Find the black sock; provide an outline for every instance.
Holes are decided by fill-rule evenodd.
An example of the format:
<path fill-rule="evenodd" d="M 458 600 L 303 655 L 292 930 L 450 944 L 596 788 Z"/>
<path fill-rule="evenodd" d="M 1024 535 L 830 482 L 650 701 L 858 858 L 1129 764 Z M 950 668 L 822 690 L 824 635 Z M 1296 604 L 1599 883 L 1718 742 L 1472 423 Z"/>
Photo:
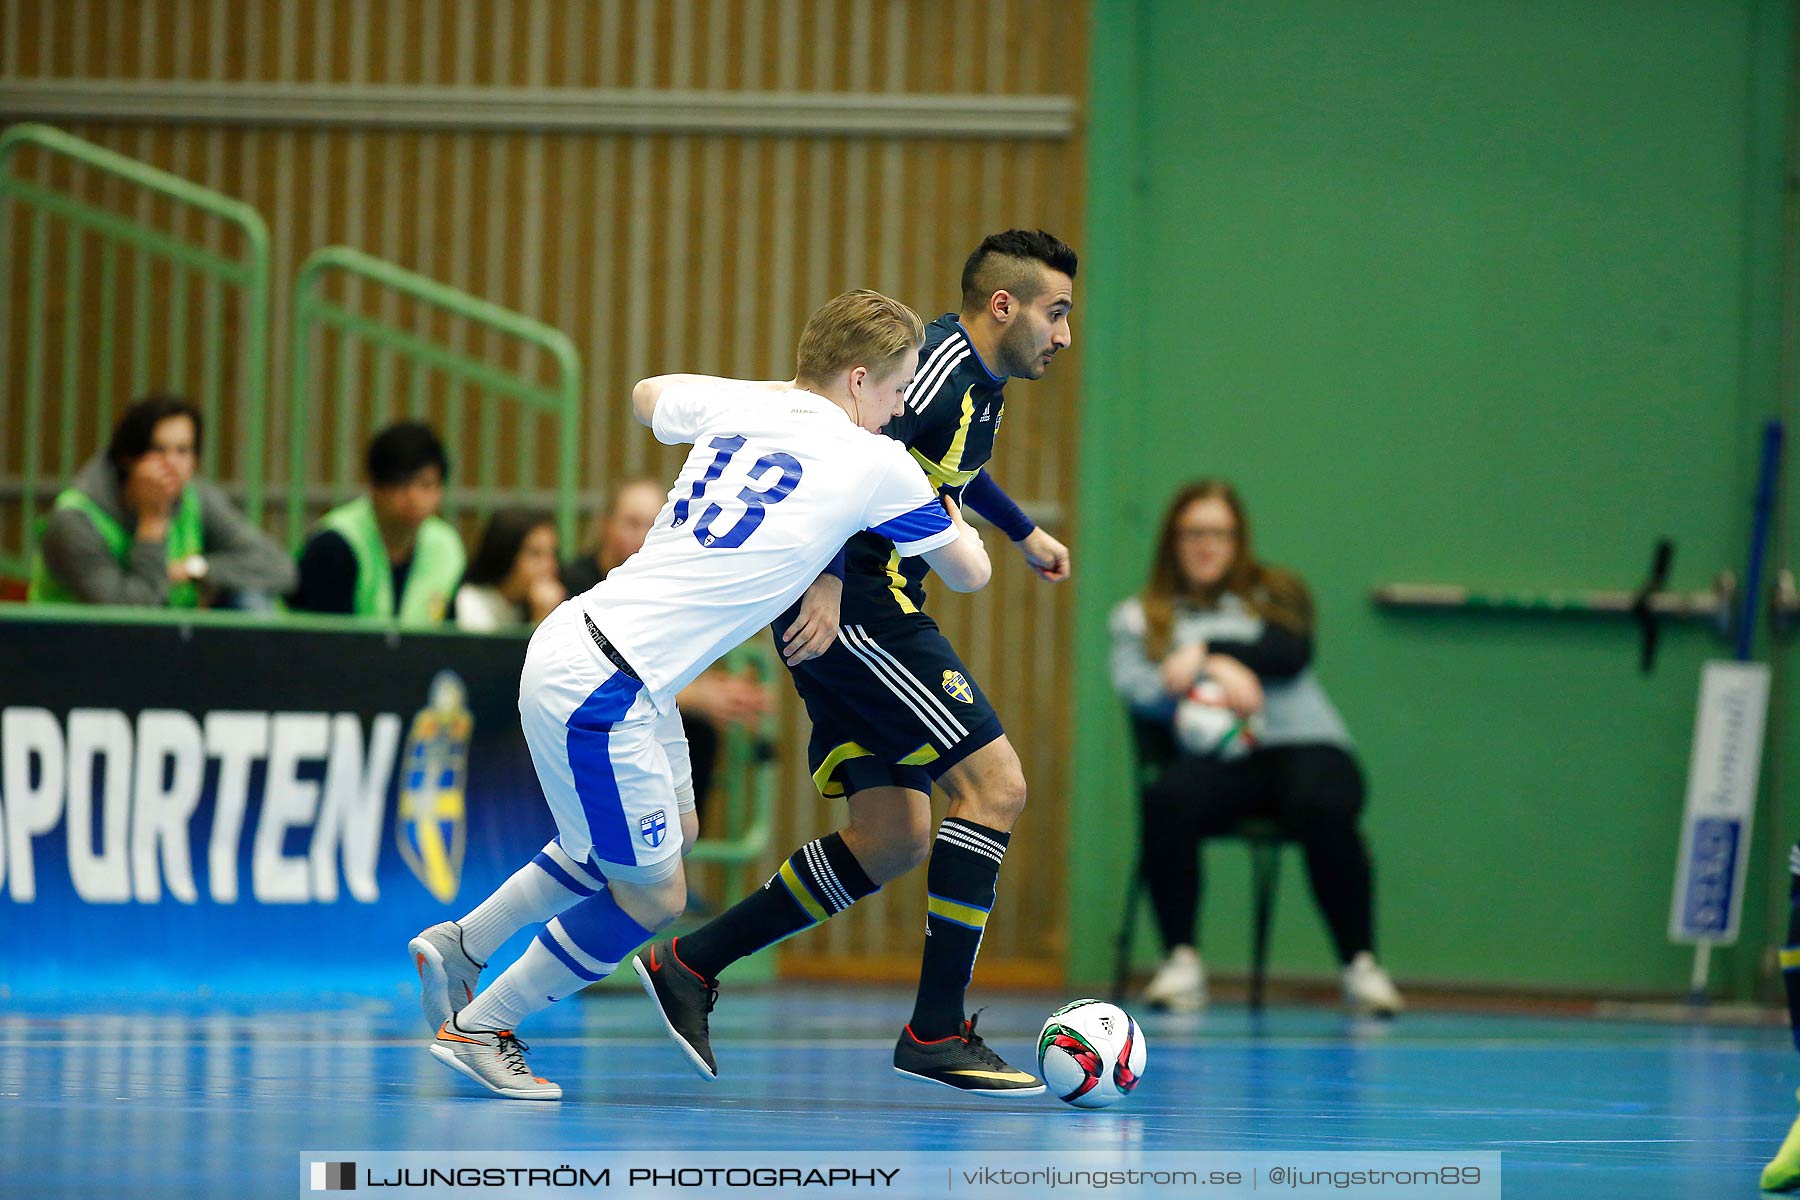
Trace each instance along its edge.
<path fill-rule="evenodd" d="M 1011 835 L 963 819 L 947 817 L 941 824 L 928 865 L 928 925 L 918 993 L 910 1026 L 916 1039 L 931 1040 L 959 1032 L 964 1018 L 964 998 L 985 926 L 996 895 L 998 871 Z"/>
<path fill-rule="evenodd" d="M 761 888 L 694 932 L 680 937 L 680 959 L 696 972 L 710 980 L 735 961 L 813 925 L 821 923 L 878 890 L 836 831 L 799 848 Z"/>

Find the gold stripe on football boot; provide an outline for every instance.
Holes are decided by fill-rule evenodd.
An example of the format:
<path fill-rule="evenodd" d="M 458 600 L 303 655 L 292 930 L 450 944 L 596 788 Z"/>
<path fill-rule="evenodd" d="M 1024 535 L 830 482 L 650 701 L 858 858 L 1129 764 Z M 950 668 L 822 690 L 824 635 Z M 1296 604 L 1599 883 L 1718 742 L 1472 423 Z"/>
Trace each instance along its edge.
<path fill-rule="evenodd" d="M 1032 1096 L 1045 1092 L 1044 1083 L 1034 1076 L 1011 1066 L 975 1033 L 975 1018 L 964 1021 L 960 1032 L 943 1038 L 923 1042 L 915 1036 L 910 1025 L 903 1030 L 895 1049 L 894 1070 L 901 1075 L 954 1088 L 967 1093 L 990 1097 Z"/>

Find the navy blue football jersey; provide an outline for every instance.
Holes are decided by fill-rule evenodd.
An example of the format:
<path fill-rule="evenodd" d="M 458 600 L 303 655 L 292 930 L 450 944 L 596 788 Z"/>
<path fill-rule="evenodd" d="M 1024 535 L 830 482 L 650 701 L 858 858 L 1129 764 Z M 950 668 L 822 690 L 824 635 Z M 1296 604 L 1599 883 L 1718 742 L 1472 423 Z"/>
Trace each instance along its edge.
<path fill-rule="evenodd" d="M 994 375 L 974 348 L 955 313 L 946 313 L 927 325 L 918 368 L 901 410 L 882 432 L 904 444 L 940 493 L 949 495 L 960 504 L 962 490 L 992 457 L 994 441 L 1003 417 L 1005 376 Z M 847 547 L 843 618 L 847 622 L 882 612 L 917 612 L 924 602 L 923 580 L 929 569 L 923 558 L 901 558 L 888 539 L 866 532 L 855 536 Z"/>

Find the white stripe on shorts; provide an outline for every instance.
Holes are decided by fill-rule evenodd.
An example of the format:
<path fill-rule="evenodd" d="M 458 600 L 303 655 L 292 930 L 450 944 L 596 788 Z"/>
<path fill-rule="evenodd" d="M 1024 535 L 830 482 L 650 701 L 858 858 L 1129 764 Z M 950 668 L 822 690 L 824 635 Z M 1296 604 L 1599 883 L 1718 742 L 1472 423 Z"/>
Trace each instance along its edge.
<path fill-rule="evenodd" d="M 967 737 L 968 730 L 941 696 L 911 673 L 887 650 L 883 647 L 859 625 L 855 627 L 858 635 L 863 638 L 868 649 L 891 665 L 894 671 L 899 674 L 903 682 L 917 688 L 922 697 L 947 721 L 960 737 Z"/>
<path fill-rule="evenodd" d="M 840 641 L 899 699 L 917 716 L 931 734 L 949 747 L 968 733 L 926 690 L 920 682 L 888 656 L 883 655 L 861 627 L 844 626 L 839 629 Z"/>

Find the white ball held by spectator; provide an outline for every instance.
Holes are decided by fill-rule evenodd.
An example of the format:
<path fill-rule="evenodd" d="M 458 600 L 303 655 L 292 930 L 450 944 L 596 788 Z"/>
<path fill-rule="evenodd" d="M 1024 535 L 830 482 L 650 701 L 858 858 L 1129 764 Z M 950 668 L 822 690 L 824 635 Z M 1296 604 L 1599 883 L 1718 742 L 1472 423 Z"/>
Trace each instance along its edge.
<path fill-rule="evenodd" d="M 1209 677 L 1202 676 L 1177 705 L 1174 726 L 1177 742 L 1189 754 L 1235 759 L 1246 755 L 1256 747 L 1260 723 L 1257 717 L 1243 718 L 1227 705 L 1223 688 Z"/>

